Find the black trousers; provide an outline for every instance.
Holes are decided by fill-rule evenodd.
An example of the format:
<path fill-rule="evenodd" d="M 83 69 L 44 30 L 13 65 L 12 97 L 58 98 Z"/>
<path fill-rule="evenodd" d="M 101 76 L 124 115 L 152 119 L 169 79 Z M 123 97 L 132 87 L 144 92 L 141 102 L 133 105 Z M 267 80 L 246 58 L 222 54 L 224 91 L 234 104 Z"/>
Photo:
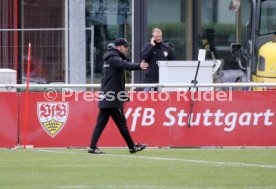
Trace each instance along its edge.
<path fill-rule="evenodd" d="M 111 116 L 118 128 L 120 132 L 127 144 L 129 149 L 131 149 L 134 147 L 134 143 L 127 127 L 126 119 L 124 113 L 123 109 L 115 108 L 112 108 L 108 109 L 100 109 L 98 116 L 96 125 L 93 132 L 90 145 L 90 148 L 94 148 L 97 147 L 97 143 L 102 133 L 108 122 L 110 116 Z"/>

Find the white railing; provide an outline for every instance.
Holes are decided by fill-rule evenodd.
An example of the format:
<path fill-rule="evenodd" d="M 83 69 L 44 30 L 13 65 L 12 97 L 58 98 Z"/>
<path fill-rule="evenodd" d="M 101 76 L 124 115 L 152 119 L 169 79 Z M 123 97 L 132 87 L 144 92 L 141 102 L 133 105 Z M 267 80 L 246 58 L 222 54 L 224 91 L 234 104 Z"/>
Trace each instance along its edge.
<path fill-rule="evenodd" d="M 195 87 L 200 87 L 198 88 L 205 87 L 215 88 L 224 87 L 234 87 L 232 88 L 239 87 L 276 87 L 276 83 L 200 83 L 195 85 L 197 86 Z M 60 88 L 99 88 L 101 84 L 30 84 L 29 87 L 32 88 Z M 126 84 L 127 89 L 128 88 L 141 88 L 148 87 L 167 88 L 182 88 L 193 87 L 194 85 L 195 84 L 187 83 L 181 83 L 179 84 Z M 9 90 L 16 88 L 26 89 L 26 84 L 0 84 L 0 88 L 5 88 Z"/>

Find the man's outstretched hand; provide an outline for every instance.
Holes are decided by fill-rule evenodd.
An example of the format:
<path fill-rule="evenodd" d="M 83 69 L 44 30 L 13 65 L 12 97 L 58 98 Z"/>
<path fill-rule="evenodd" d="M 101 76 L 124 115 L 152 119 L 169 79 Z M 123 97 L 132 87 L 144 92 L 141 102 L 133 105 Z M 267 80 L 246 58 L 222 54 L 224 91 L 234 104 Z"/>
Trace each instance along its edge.
<path fill-rule="evenodd" d="M 148 62 L 147 64 L 144 60 L 140 63 L 140 67 L 142 70 L 146 70 L 148 67 Z"/>

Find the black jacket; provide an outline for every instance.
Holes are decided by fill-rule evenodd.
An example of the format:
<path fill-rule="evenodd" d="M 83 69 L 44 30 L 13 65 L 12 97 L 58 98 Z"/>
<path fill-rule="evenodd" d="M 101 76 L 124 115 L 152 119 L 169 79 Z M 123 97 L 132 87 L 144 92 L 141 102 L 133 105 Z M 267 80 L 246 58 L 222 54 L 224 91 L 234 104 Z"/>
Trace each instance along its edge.
<path fill-rule="evenodd" d="M 149 64 L 149 68 L 145 71 L 145 83 L 158 83 L 159 81 L 159 68 L 157 64 L 157 61 L 166 60 L 175 60 L 173 52 L 169 45 L 165 43 L 158 43 L 154 46 L 149 42 L 147 43 L 146 43 L 143 49 L 141 54 L 141 58 L 147 62 Z"/>
<path fill-rule="evenodd" d="M 127 92 L 125 92 L 125 75 L 124 70 L 139 70 L 140 68 L 140 64 L 138 63 L 133 63 L 127 62 L 127 58 L 121 53 L 116 49 L 111 49 L 107 51 L 107 52 L 104 56 L 104 61 L 102 75 L 101 88 L 99 96 L 99 108 L 123 108 L 124 102 L 128 99 L 127 94 Z"/>

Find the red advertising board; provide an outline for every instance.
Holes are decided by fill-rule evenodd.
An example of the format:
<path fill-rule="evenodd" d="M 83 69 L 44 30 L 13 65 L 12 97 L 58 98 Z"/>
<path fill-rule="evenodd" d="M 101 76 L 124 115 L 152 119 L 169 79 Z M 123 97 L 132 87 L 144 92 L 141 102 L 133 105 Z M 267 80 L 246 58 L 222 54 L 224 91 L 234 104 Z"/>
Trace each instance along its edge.
<path fill-rule="evenodd" d="M 275 92 L 271 91 L 259 92 L 245 92 L 239 91 L 227 93 L 223 92 L 199 92 L 194 95 L 187 93 L 176 92 L 168 93 L 164 92 L 148 93 L 143 92 L 131 93 L 131 101 L 126 104 L 125 112 L 130 130 L 135 142 L 140 142 L 149 144 L 149 146 L 171 146 L 180 147 L 189 146 L 193 147 L 200 146 L 276 146 L 276 106 Z M 45 97 L 45 93 L 30 93 L 29 117 L 29 121 L 26 138 L 27 145 L 32 145 L 35 147 L 85 147 L 89 145 L 90 141 L 91 133 L 95 125 L 98 111 L 97 102 L 94 98 L 95 94 L 90 92 L 78 92 L 68 95 L 57 92 L 55 100 L 51 101 Z M 111 118 L 99 142 L 99 146 L 126 146 L 114 123 Z M 23 119 L 20 119 L 20 136 L 23 136 Z M 20 117 L 24 116 L 24 104 L 20 108 Z M 192 113 L 190 106 L 192 98 L 193 100 L 193 106 Z M 24 99 L 23 93 L 20 100 Z M 23 140 L 19 141 L 22 145 Z"/>
<path fill-rule="evenodd" d="M 276 105 L 275 92 L 244 92 L 240 91 L 232 92 L 222 92 L 199 92 L 194 95 L 178 92 L 170 93 L 168 100 L 160 98 L 156 101 L 149 100 L 144 102 L 139 102 L 136 98 L 133 102 L 129 103 L 129 107 L 133 109 L 132 115 L 128 118 L 129 126 L 135 125 L 135 136 L 140 136 L 142 141 L 146 141 L 153 146 L 177 146 L 175 147 L 185 146 L 276 146 Z M 192 113 L 191 110 L 191 98 L 194 98 Z M 191 115 L 191 120 L 189 125 L 189 115 Z M 137 117 L 136 111 L 141 113 Z M 163 96 L 166 96 L 164 92 Z"/>
<path fill-rule="evenodd" d="M 75 95 L 71 98 L 67 98 L 66 101 L 62 99 L 62 93 L 55 93 L 55 100 L 49 100 L 45 98 L 44 93 L 37 92 L 39 93 L 29 93 L 29 122 L 26 128 L 27 132 L 26 137 L 26 145 L 32 145 L 35 147 L 81 147 L 89 145 L 89 140 L 92 130 L 92 125 L 95 121 L 97 113 L 96 102 L 87 102 L 81 99 L 74 99 Z M 24 122 L 21 118 L 20 127 L 20 144 L 23 145 L 24 139 Z M 25 105 L 23 103 L 20 109 L 20 116 L 24 116 Z M 21 98 L 22 102 L 26 95 L 22 93 Z"/>
<path fill-rule="evenodd" d="M 1 104 L 0 113 L 0 148 L 11 148 L 16 146 L 17 145 L 18 137 L 18 98 L 17 93 L 5 93 L 1 92 L 0 95 L 0 106 Z"/>

